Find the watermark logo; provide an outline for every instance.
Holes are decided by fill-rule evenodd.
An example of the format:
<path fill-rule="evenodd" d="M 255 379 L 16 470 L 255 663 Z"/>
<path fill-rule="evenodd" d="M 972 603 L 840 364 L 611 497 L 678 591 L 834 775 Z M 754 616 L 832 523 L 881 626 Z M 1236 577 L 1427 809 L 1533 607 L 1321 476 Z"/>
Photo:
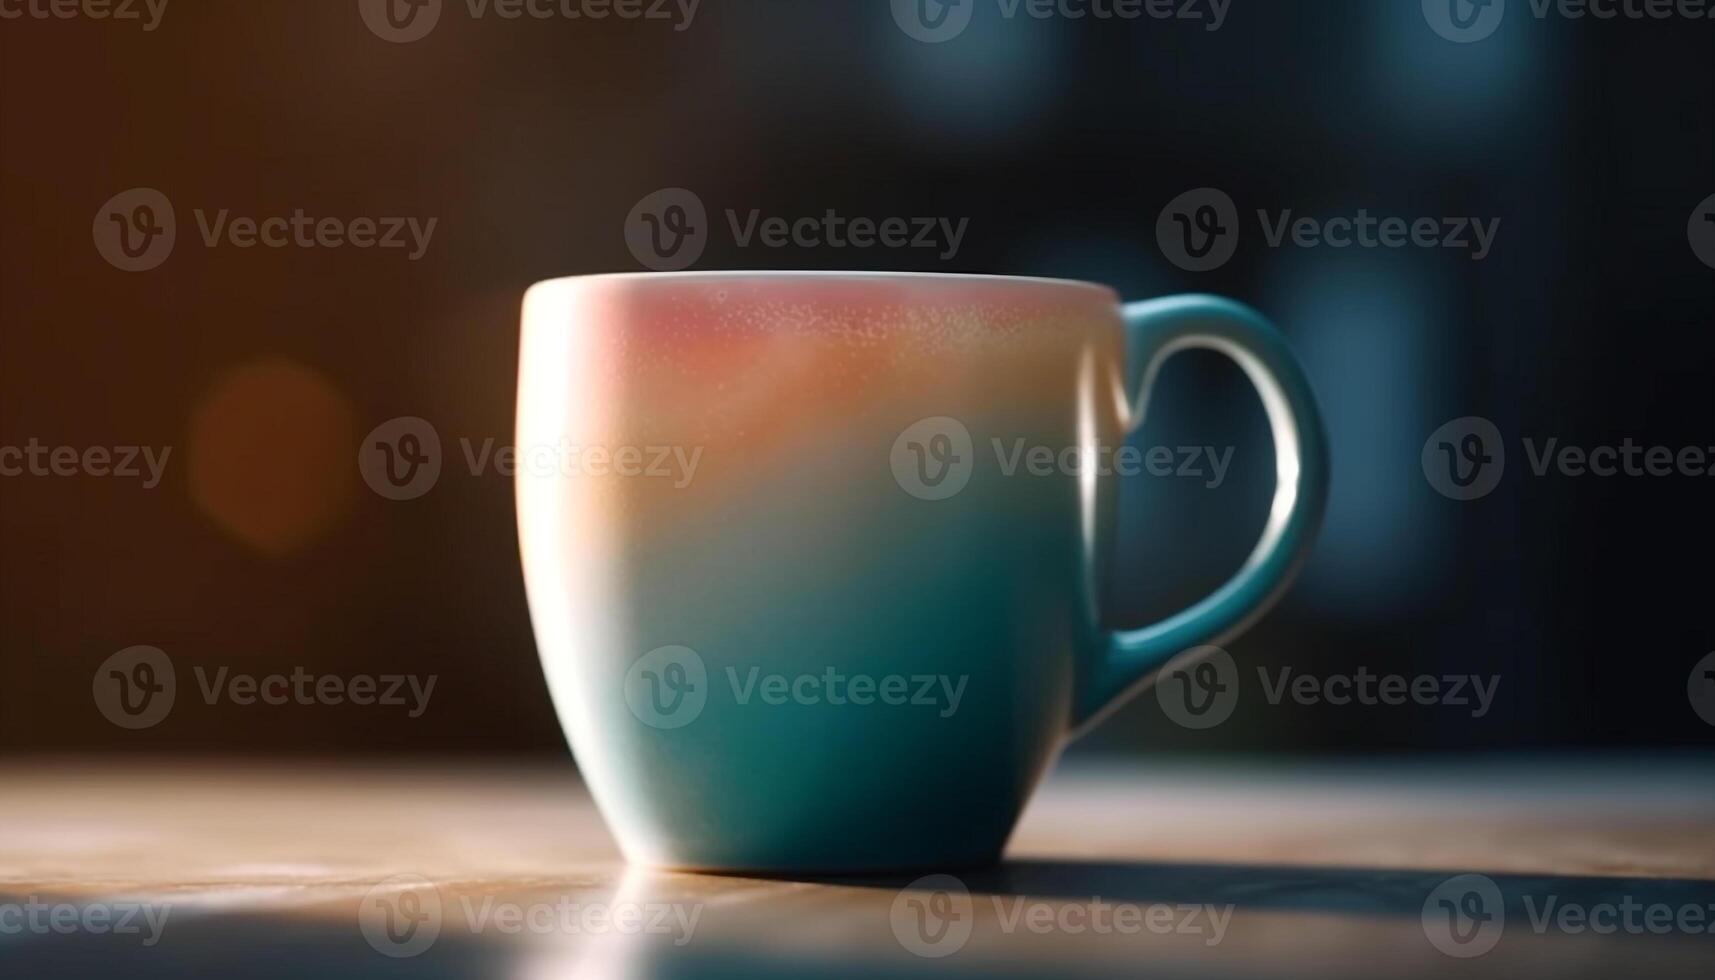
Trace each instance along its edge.
<path fill-rule="evenodd" d="M 398 417 L 379 425 L 364 438 L 359 448 L 358 465 L 361 476 L 372 490 L 386 499 L 400 501 L 418 498 L 429 492 L 438 482 L 441 471 L 441 445 L 438 433 L 431 423 L 419 417 Z"/>
<path fill-rule="evenodd" d="M 1505 469 L 1505 447 L 1499 431 L 1493 422 L 1483 417 L 1469 416 L 1447 422 L 1432 432 L 1422 448 L 1420 462 L 1427 481 L 1437 492 L 1451 499 L 1465 501 L 1481 498 L 1494 491 L 1499 484 Z"/>
<path fill-rule="evenodd" d="M 1255 214 L 1263 243 L 1269 249 L 1293 248 L 1310 249 L 1444 249 L 1469 252 L 1472 261 L 1482 261 L 1491 254 L 1501 223 L 1501 218 L 1379 216 L 1364 207 L 1351 213 L 1326 216 L 1299 215 L 1294 209 L 1258 209 Z M 1164 207 L 1157 220 L 1157 242 L 1168 260 L 1185 271 L 1204 272 L 1223 267 L 1235 255 L 1242 231 L 1239 211 L 1229 195 L 1216 188 L 1201 188 L 1180 194 Z"/>
<path fill-rule="evenodd" d="M 1618 20 L 1642 21 L 1689 20 L 1715 20 L 1715 4 L 1708 0 L 1527 0 L 1530 16 L 1540 23 L 1554 17 L 1571 21 L 1595 20 L 1604 22 Z M 1431 28 L 1443 38 L 1458 43 L 1471 43 L 1488 38 L 1498 29 L 1505 14 L 1506 0 L 1423 0 L 1424 14 Z"/>
<path fill-rule="evenodd" d="M 1218 647 L 1202 645 L 1176 656 L 1162 671 L 1155 684 L 1155 692 L 1159 705 L 1167 716 L 1182 727 L 1195 730 L 1209 729 L 1221 725 L 1231 717 L 1239 700 L 1240 679 L 1236 663 L 1228 652 Z"/>
<path fill-rule="evenodd" d="M 933 710 L 940 719 L 955 715 L 968 686 L 969 675 L 915 674 L 886 674 L 849 673 L 835 666 L 792 674 L 765 672 L 757 665 L 726 665 L 719 675 L 734 707 L 824 706 L 866 708 L 876 706 Z M 703 658 L 689 647 L 674 645 L 652 650 L 633 663 L 624 680 L 624 697 L 634 716 L 651 727 L 669 730 L 688 726 L 702 714 L 714 687 Z"/>
<path fill-rule="evenodd" d="M 988 456 L 993 456 L 993 472 L 1002 478 L 1125 477 L 1191 478 L 1212 491 L 1222 486 L 1233 459 L 1234 447 L 1192 446 L 1052 445 L 1025 439 L 992 437 L 980 446 L 975 444 L 967 427 L 956 418 L 937 416 L 917 421 L 901 432 L 890 449 L 889 464 L 897 484 L 908 494 L 921 500 L 945 500 L 965 490 L 978 465 L 987 465 Z"/>
<path fill-rule="evenodd" d="M 1239 215 L 1233 199 L 1223 191 L 1213 188 L 1200 188 L 1183 193 L 1169 202 L 1159 215 L 1156 228 L 1157 240 L 1163 253 L 1173 264 L 1186 271 L 1205 272 L 1224 266 L 1236 252 L 1239 236 Z"/>
<path fill-rule="evenodd" d="M 704 447 L 657 445 L 579 445 L 563 439 L 557 443 L 526 446 L 501 445 L 493 438 L 460 437 L 457 441 L 466 470 L 473 478 L 493 474 L 506 478 L 616 478 L 660 481 L 679 491 L 691 485 L 702 460 Z M 371 430 L 359 447 L 358 466 L 363 479 L 378 495 L 391 500 L 417 499 L 434 488 L 442 475 L 442 445 L 437 430 L 425 419 L 401 416 Z"/>
<path fill-rule="evenodd" d="M 895 938 L 904 949 L 920 957 L 934 959 L 950 956 L 962 949 L 969 940 L 974 927 L 975 911 L 971 895 L 962 881 L 952 875 L 936 874 L 922 877 L 914 881 L 896 896 L 890 908 L 890 924 Z"/>
<path fill-rule="evenodd" d="M 1499 886 L 1490 878 L 1479 874 L 1465 874 L 1448 879 L 1433 890 L 1423 905 L 1421 917 L 1423 931 L 1431 944 L 1448 956 L 1462 959 L 1478 957 L 1489 952 L 1499 943 L 1505 928 L 1505 906 Z"/>
<path fill-rule="evenodd" d="M 408 261 L 418 261 L 426 254 L 440 219 L 431 217 L 425 221 L 415 217 L 313 217 L 299 207 L 290 214 L 259 217 L 235 215 L 226 207 L 212 212 L 196 207 L 193 212 L 201 244 L 207 248 L 230 247 L 240 249 L 264 248 L 345 249 L 404 251 Z M 151 188 L 135 188 L 113 197 L 97 212 L 92 230 L 96 250 L 111 264 L 124 271 L 138 272 L 156 269 L 171 255 L 177 240 L 174 206 L 164 194 Z"/>
<path fill-rule="evenodd" d="M 443 923 L 442 902 L 438 887 L 426 878 L 415 874 L 400 874 L 384 880 L 367 891 L 359 907 L 359 928 L 369 945 L 381 954 L 393 958 L 411 958 L 426 952 L 438 939 Z"/>
<path fill-rule="evenodd" d="M 1319 675 L 1299 672 L 1289 666 L 1276 668 L 1258 667 L 1255 676 L 1265 704 L 1274 708 L 1289 702 L 1301 706 L 1364 707 L 1412 705 L 1467 709 L 1474 720 L 1486 717 L 1493 708 L 1501 677 L 1470 674 L 1418 675 L 1376 674 L 1361 666 L 1356 672 Z M 1155 686 L 1157 699 L 1165 715 L 1184 728 L 1203 731 L 1221 725 L 1230 718 L 1241 696 L 1242 677 L 1231 656 L 1219 647 L 1206 646 L 1192 649 L 1173 659 L 1160 674 Z"/>
<path fill-rule="evenodd" d="M 1616 901 L 1587 902 L 1569 901 L 1557 894 L 1523 894 L 1522 905 L 1529 930 L 1540 937 L 1552 933 L 1567 935 L 1682 935 L 1703 937 L 1715 934 L 1715 903 L 1703 902 L 1680 903 L 1650 902 L 1625 893 Z M 1448 879 L 1431 892 L 1422 910 L 1423 929 L 1431 944 L 1448 956 L 1467 959 L 1481 956 L 1495 949 L 1508 925 L 1504 898 L 1497 883 L 1484 875 L 1467 874 Z"/>
<path fill-rule="evenodd" d="M 140 937 L 140 946 L 151 949 L 160 942 L 173 907 L 170 903 L 162 904 L 131 902 L 103 902 L 84 904 L 43 902 L 33 894 L 23 903 L 0 903 L 0 936 L 33 935 L 71 935 L 78 934 Z"/>
<path fill-rule="evenodd" d="M 1693 251 L 1699 260 L 1711 268 L 1715 270 L 1715 195 L 1711 195 L 1697 206 L 1691 217 L 1688 228 L 1688 236 Z"/>
<path fill-rule="evenodd" d="M 1523 456 L 1532 477 L 1660 478 L 1669 477 L 1707 478 L 1715 475 L 1715 446 L 1670 446 L 1641 444 L 1628 437 L 1617 444 L 1577 445 L 1555 437 L 1540 439 L 1525 437 L 1520 440 Z M 1441 494 L 1457 500 L 1473 500 L 1492 492 L 1500 481 L 1507 454 L 1500 433 L 1493 423 L 1480 417 L 1467 417 L 1450 421 L 1434 431 L 1424 445 L 1421 461 L 1426 480 Z"/>
<path fill-rule="evenodd" d="M 1003 934 L 1051 935 L 1176 935 L 1200 937 L 1208 948 L 1222 943 L 1236 908 L 1232 905 L 1113 902 L 1096 895 L 1084 900 L 1042 900 L 1024 896 L 989 895 L 994 922 Z M 890 924 L 897 942 L 910 953 L 925 958 L 947 958 L 964 948 L 972 934 L 979 907 L 962 881 L 952 875 L 938 874 L 919 878 L 896 895 L 890 910 Z"/>
<path fill-rule="evenodd" d="M 1091 20 L 1106 21 L 1171 20 L 1202 23 L 1206 32 L 1219 31 L 1226 21 L 1232 0 L 993 0 L 1000 19 L 1011 21 L 1022 17 L 1040 21 L 1055 19 L 1075 21 Z M 934 44 L 951 40 L 962 34 L 969 25 L 980 0 L 892 0 L 893 19 L 904 33 L 917 41 Z"/>
<path fill-rule="evenodd" d="M 289 672 L 260 675 L 234 672 L 225 665 L 210 671 L 198 664 L 192 670 L 202 702 L 211 707 L 223 699 L 237 706 L 334 705 L 402 707 L 413 720 L 425 713 L 439 677 L 397 674 L 317 675 L 298 665 Z M 135 730 L 153 727 L 165 719 L 176 703 L 176 672 L 172 659 L 158 647 L 134 646 L 114 654 L 98 667 L 92 679 L 92 694 L 99 711 L 117 727 Z"/>
<path fill-rule="evenodd" d="M 410 43 L 426 37 L 438 24 L 442 11 L 443 0 L 358 0 L 360 17 L 373 34 L 384 40 L 393 43 Z"/>
<path fill-rule="evenodd" d="M 176 697 L 176 676 L 173 663 L 164 651 L 153 646 L 137 645 L 119 651 L 108 658 L 97 668 L 92 680 L 92 695 L 97 708 L 106 719 L 120 728 L 135 730 L 151 728 L 163 721 L 172 710 Z"/>
<path fill-rule="evenodd" d="M 1688 697 L 1695 713 L 1707 724 L 1715 727 L 1715 652 L 1711 652 L 1695 665 L 1687 681 Z"/>
<path fill-rule="evenodd" d="M 1492 35 L 1499 27 L 1505 15 L 1506 0 L 1422 0 L 1423 13 L 1430 27 L 1440 36 L 1450 41 L 1463 44 L 1480 41 Z"/>
<path fill-rule="evenodd" d="M 935 501 L 947 499 L 961 492 L 969 482 L 975 466 L 975 453 L 971 433 L 958 419 L 943 416 L 922 419 L 903 430 L 894 442 L 890 455 L 890 466 L 896 482 L 908 494 L 922 500 Z"/>
<path fill-rule="evenodd" d="M 666 188 L 647 195 L 636 204 L 627 217 L 624 228 L 625 241 L 634 258 L 642 265 L 654 271 L 678 271 L 691 267 L 702 255 L 709 239 L 709 226 L 706 208 L 698 195 L 683 188 Z"/>
<path fill-rule="evenodd" d="M 703 910 L 702 904 L 585 902 L 565 894 L 553 900 L 524 903 L 500 901 L 490 894 L 477 898 L 460 893 L 453 922 L 461 921 L 471 935 L 587 935 L 660 936 L 670 938 L 676 947 L 691 942 Z M 431 949 L 449 924 L 439 886 L 419 874 L 400 874 L 379 883 L 367 892 L 359 908 L 359 929 L 373 949 L 391 958 L 413 958 Z"/>
<path fill-rule="evenodd" d="M 97 211 L 92 228 L 93 241 L 98 252 L 108 263 L 123 271 L 138 272 L 151 270 L 161 265 L 172 253 L 176 240 L 176 220 L 173 205 L 166 195 L 154 188 L 140 187 L 122 192 L 112 197 Z"/>
<path fill-rule="evenodd" d="M 737 249 L 762 248 L 771 250 L 824 248 L 866 250 L 878 247 L 932 251 L 942 262 L 955 258 L 961 246 L 971 219 L 927 216 L 849 216 L 829 207 L 820 215 L 765 215 L 761 209 L 724 209 L 721 222 L 711 224 L 705 204 L 694 192 L 681 188 L 667 188 L 647 195 L 628 213 L 623 230 L 627 246 L 639 263 L 652 271 L 680 271 L 698 261 L 717 227 L 723 226 Z"/>
<path fill-rule="evenodd" d="M 671 22 L 676 33 L 691 28 L 701 0 L 464 0 L 463 5 L 469 18 L 474 21 L 492 18 L 509 21 L 527 20 L 538 21 L 559 20 L 568 22 L 617 20 Z M 378 37 L 391 43 L 410 43 L 426 37 L 440 21 L 444 0 L 358 0 L 359 13 L 367 28 Z"/>
<path fill-rule="evenodd" d="M 669 645 L 652 650 L 638 659 L 627 673 L 624 684 L 624 698 L 634 716 L 650 727 L 666 730 L 678 729 L 690 724 L 702 713 L 708 699 L 709 681 L 705 662 L 695 650 L 681 645 Z"/>
<path fill-rule="evenodd" d="M 0 20 L 16 20 L 26 18 L 41 20 L 50 19 L 69 20 L 73 19 L 108 20 L 119 22 L 141 22 L 143 33 L 153 32 L 159 26 L 170 0 L 0 0 Z"/>
<path fill-rule="evenodd" d="M 958 37 L 969 27 L 978 0 L 892 0 L 892 13 L 895 21 L 902 31 L 914 40 L 931 44 L 943 43 Z"/>

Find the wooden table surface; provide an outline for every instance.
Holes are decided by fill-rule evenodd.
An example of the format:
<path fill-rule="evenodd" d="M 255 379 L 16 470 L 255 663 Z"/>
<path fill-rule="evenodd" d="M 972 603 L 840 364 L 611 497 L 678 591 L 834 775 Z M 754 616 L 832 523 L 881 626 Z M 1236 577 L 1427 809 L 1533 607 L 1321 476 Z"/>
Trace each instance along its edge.
<path fill-rule="evenodd" d="M 572 768 L 240 766 L 130 763 L 114 769 L 45 761 L 0 765 L 0 976 L 814 977 L 818 976 L 1517 977 L 1715 977 L 1715 785 L 1712 759 L 1678 758 L 1350 764 L 1282 762 L 1061 768 L 1036 796 L 1001 867 L 921 883 L 912 878 L 806 881 L 648 872 L 624 867 Z"/>

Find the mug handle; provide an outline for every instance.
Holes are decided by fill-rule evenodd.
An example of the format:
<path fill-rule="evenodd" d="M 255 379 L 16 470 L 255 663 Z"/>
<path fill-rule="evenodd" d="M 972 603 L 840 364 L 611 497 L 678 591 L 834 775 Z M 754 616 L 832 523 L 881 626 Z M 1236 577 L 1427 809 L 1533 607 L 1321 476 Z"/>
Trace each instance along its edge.
<path fill-rule="evenodd" d="M 1156 671 L 1179 653 L 1196 646 L 1221 643 L 1243 631 L 1280 598 L 1304 560 L 1321 524 L 1328 490 L 1328 454 L 1321 419 L 1307 378 L 1279 331 L 1256 311 L 1236 302 L 1212 295 L 1186 295 L 1129 304 L 1121 308 L 1131 355 L 1126 379 L 1131 409 L 1128 431 L 1135 431 L 1144 420 L 1153 384 L 1163 363 L 1179 351 L 1194 348 L 1214 350 L 1232 359 L 1246 373 L 1262 400 L 1269 421 L 1276 457 L 1276 488 L 1262 537 L 1240 570 L 1228 582 L 1196 604 L 1151 626 L 1108 633 L 1105 645 L 1097 648 L 1098 661 L 1084 672 L 1074 711 L 1074 732 L 1085 731 L 1144 687 Z"/>

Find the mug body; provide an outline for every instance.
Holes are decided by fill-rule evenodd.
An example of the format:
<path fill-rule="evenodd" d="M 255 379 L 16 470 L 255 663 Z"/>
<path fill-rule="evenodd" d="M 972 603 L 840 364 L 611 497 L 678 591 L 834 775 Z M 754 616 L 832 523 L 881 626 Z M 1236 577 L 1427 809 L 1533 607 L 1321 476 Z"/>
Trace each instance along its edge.
<path fill-rule="evenodd" d="M 556 710 L 594 798 L 630 861 L 669 868 L 790 872 L 858 872 L 972 865 L 998 860 L 1022 807 L 1070 729 L 1078 670 L 1103 640 L 1097 615 L 1113 489 L 1099 461 L 1124 437 L 1123 340 L 1116 296 L 1090 283 L 993 277 L 872 274 L 682 273 L 574 277 L 535 285 L 524 300 L 518 412 L 516 489 L 522 556 L 534 629 Z"/>

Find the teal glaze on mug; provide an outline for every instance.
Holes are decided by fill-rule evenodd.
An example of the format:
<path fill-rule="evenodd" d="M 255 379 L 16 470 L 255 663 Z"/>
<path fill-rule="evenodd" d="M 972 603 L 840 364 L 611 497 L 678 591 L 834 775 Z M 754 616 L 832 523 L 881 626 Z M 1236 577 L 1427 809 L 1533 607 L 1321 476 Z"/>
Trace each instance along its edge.
<path fill-rule="evenodd" d="M 555 707 L 594 798 L 629 861 L 659 867 L 801 873 L 953 868 L 997 861 L 1028 797 L 1062 746 L 1144 686 L 1178 652 L 1234 637 L 1279 598 L 1308 551 L 1324 511 L 1329 461 L 1311 388 L 1279 332 L 1247 306 L 1205 295 L 1121 305 L 1109 288 L 1082 282 L 984 276 L 863 273 L 676 273 L 575 277 L 536 284 L 524 300 L 517 435 L 519 535 L 533 623 Z M 1274 439 L 1278 484 L 1262 538 L 1240 571 L 1207 599 L 1159 624 L 1112 631 L 1101 614 L 1119 478 L 1092 464 L 1141 423 L 1154 377 L 1167 358 L 1186 348 L 1216 349 L 1239 363 L 1262 397 Z M 996 444 L 1052 447 L 1071 463 L 1046 470 L 1007 466 Z"/>

